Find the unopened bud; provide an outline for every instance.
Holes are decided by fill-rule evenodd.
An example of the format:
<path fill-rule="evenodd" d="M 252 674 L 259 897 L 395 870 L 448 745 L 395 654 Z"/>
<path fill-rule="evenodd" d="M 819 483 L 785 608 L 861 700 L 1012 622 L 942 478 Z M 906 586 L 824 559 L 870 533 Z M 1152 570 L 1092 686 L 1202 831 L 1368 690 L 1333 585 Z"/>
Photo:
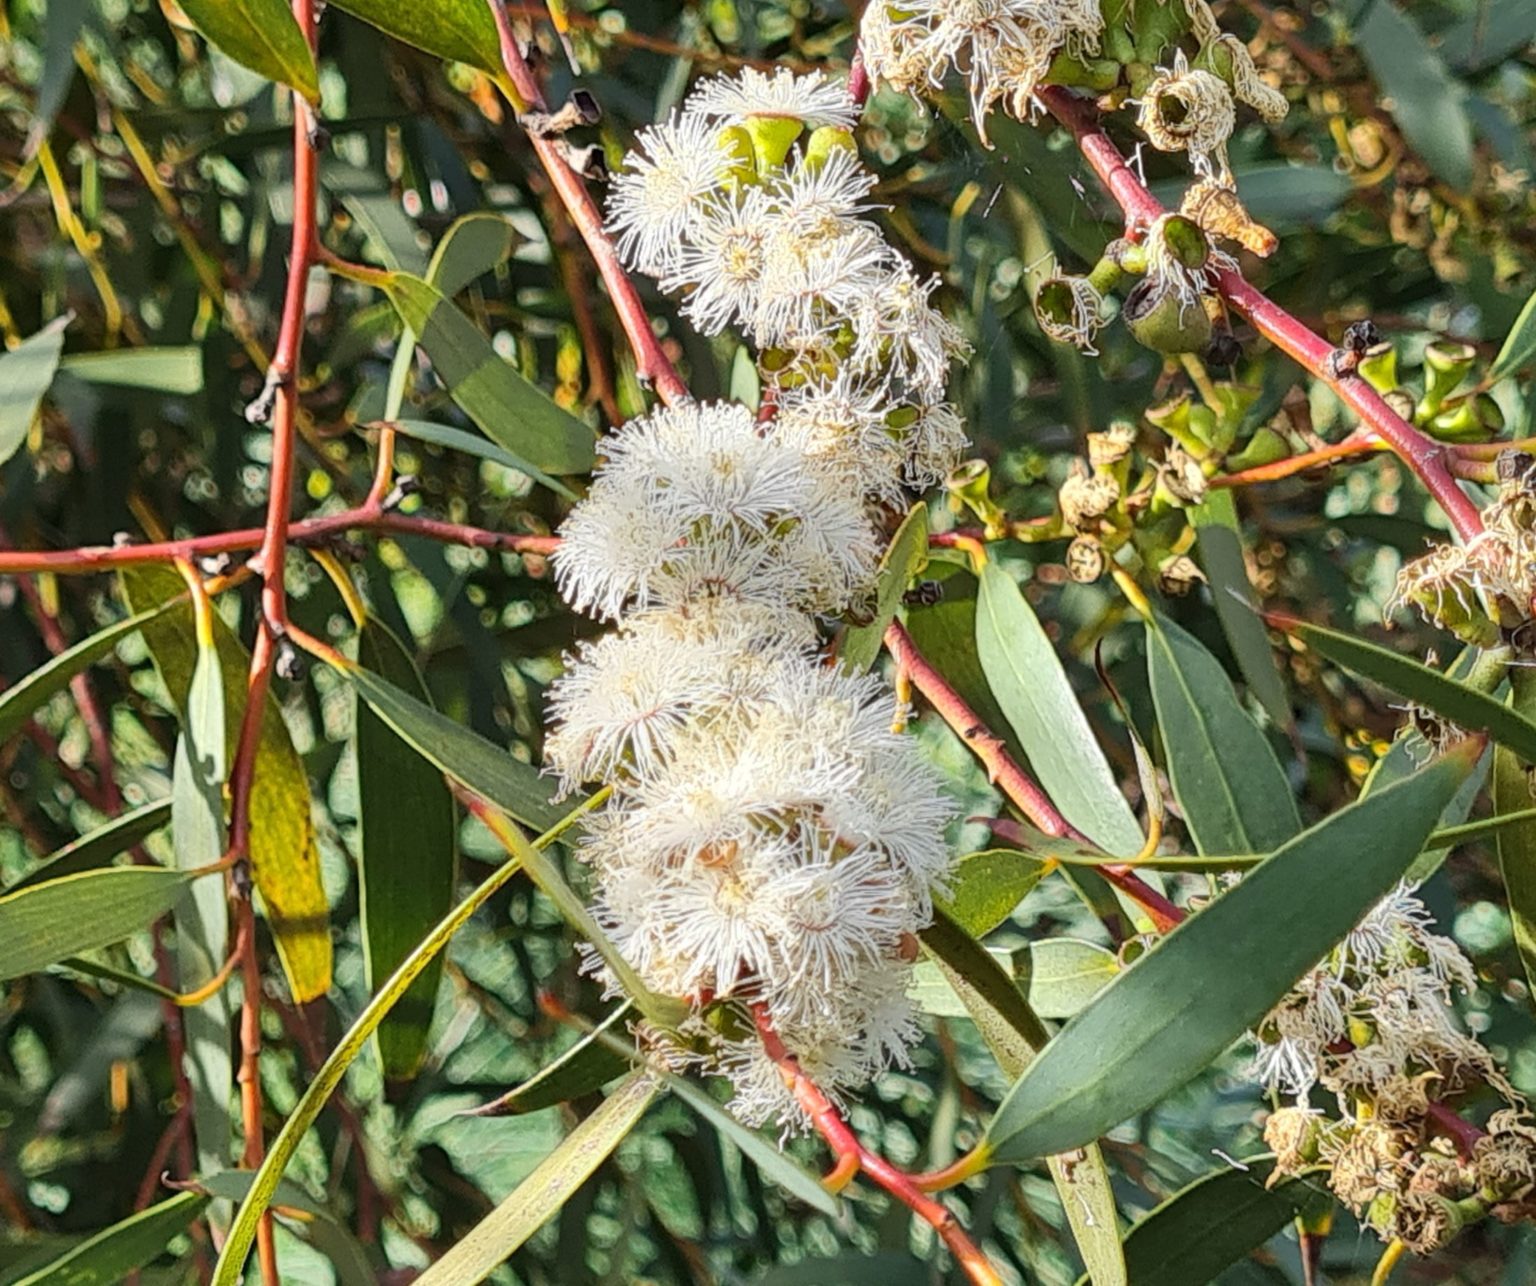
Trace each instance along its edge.
<path fill-rule="evenodd" d="M 1186 597 L 1198 584 L 1205 582 L 1206 577 L 1193 560 L 1185 555 L 1175 555 L 1166 560 L 1158 569 L 1158 586 L 1162 593 L 1170 597 Z"/>
<path fill-rule="evenodd" d="M 1136 438 L 1135 426 L 1123 422 L 1114 424 L 1102 432 L 1092 432 L 1087 435 L 1087 453 L 1090 464 L 1095 470 L 1108 468 L 1127 458 L 1133 449 Z"/>
<path fill-rule="evenodd" d="M 1062 515 L 1067 525 L 1081 532 L 1093 531 L 1100 520 L 1119 502 L 1121 495 L 1119 484 L 1114 478 L 1099 474 L 1089 474 L 1080 461 L 1074 461 L 1074 473 L 1062 484 L 1058 497 Z"/>
<path fill-rule="evenodd" d="M 1065 556 L 1065 567 L 1070 578 L 1077 583 L 1086 584 L 1095 582 L 1103 575 L 1107 567 L 1107 559 L 1103 546 L 1095 537 L 1080 534 L 1070 543 Z"/>

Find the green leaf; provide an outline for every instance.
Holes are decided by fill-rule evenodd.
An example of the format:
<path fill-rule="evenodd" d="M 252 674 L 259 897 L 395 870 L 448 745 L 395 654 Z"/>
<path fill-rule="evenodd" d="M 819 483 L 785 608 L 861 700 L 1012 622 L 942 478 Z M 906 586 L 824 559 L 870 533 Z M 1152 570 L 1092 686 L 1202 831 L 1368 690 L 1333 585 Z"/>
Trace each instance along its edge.
<path fill-rule="evenodd" d="M 862 673 L 870 669 L 878 657 L 886 630 L 895 617 L 910 584 L 928 562 L 928 518 L 926 504 L 919 502 L 913 506 L 893 537 L 882 558 L 878 575 L 874 616 L 869 623 L 850 627 L 844 634 L 839 651 L 841 666 L 849 673 Z"/>
<path fill-rule="evenodd" d="M 133 847 L 171 820 L 172 809 L 170 800 L 157 800 L 127 812 L 54 851 L 34 869 L 3 890 L 8 894 L 63 876 L 107 865 L 120 854 Z"/>
<path fill-rule="evenodd" d="M 1445 31 L 1438 50 L 1442 59 L 1460 71 L 1474 73 L 1488 69 L 1514 55 L 1536 40 L 1536 9 L 1524 0 L 1481 0 L 1472 11 Z"/>
<path fill-rule="evenodd" d="M 500 1097 L 466 1114 L 487 1117 L 526 1114 L 594 1092 L 630 1068 L 633 1061 L 613 1049 L 604 1039 L 625 1031 L 635 1016 L 633 1006 L 626 1002 L 616 1007 L 600 1024 L 533 1077 Z"/>
<path fill-rule="evenodd" d="M 1489 370 L 1487 377 L 1490 383 L 1509 377 L 1536 360 L 1536 293 L 1533 293 L 1524 306 Z"/>
<path fill-rule="evenodd" d="M 1374 0 L 1355 30 L 1355 43 L 1382 91 L 1385 105 L 1412 147 L 1436 176 L 1460 192 L 1471 187 L 1474 176 L 1472 126 L 1465 106 L 1465 89 L 1451 77 L 1442 61 L 1429 46 L 1420 30 L 1392 0 Z"/>
<path fill-rule="evenodd" d="M 309 782 L 274 695 L 269 694 L 262 713 L 251 799 L 250 860 L 254 879 L 294 1001 L 302 1004 L 324 994 L 330 987 L 332 956 L 328 901 L 321 880 Z M 185 585 L 177 571 L 162 567 L 125 568 L 120 580 L 129 605 L 140 609 L 182 601 L 143 629 L 148 647 L 186 727 L 189 719 L 190 688 L 199 652 L 191 602 L 185 601 Z M 233 763 L 245 705 L 249 653 L 216 612 L 211 623 L 224 689 L 226 721 L 225 763 Z"/>
<path fill-rule="evenodd" d="M 1211 490 L 1205 502 L 1190 511 L 1197 533 L 1201 564 L 1209 582 L 1216 612 L 1239 669 L 1251 692 L 1278 728 L 1292 724 L 1291 705 L 1264 626 L 1258 612 L 1258 603 L 1247 574 L 1241 530 L 1231 489 Z"/>
<path fill-rule="evenodd" d="M 355 715 L 359 808 L 359 878 L 366 984 L 371 992 L 392 972 L 427 931 L 451 908 L 458 873 L 457 820 L 453 798 L 440 772 L 364 702 Z M 423 972 L 379 1028 L 377 1043 L 384 1073 L 389 1080 L 413 1077 L 424 1058 L 442 968 L 439 960 Z M 376 620 L 368 620 L 359 633 L 359 658 L 369 671 L 400 690 L 413 692 L 424 705 L 431 699 L 412 659 L 397 637 Z"/>
<path fill-rule="evenodd" d="M 390 274 L 385 290 L 405 324 L 419 336 L 419 342 L 455 401 L 491 439 L 538 470 L 555 475 L 588 473 L 595 462 L 595 434 L 585 423 L 568 413 L 499 356 L 467 316 L 425 280 L 400 273 Z"/>
<path fill-rule="evenodd" d="M 182 9 L 203 35 L 230 58 L 269 79 L 290 86 L 315 105 L 320 101 L 318 74 L 310 46 L 285 0 L 179 0 Z"/>
<path fill-rule="evenodd" d="M 0 693 L 0 742 L 7 740 L 48 700 L 68 687 L 72 679 L 96 661 L 108 655 L 119 641 L 160 616 L 172 605 L 167 603 L 136 614 L 105 628 L 69 648 Z M 0 359 L 0 378 L 3 378 L 3 359 Z"/>
<path fill-rule="evenodd" d="M 1486 732 L 1493 740 L 1520 755 L 1525 760 L 1536 764 L 1536 720 L 1454 677 L 1405 656 L 1330 629 L 1301 622 L 1286 621 L 1286 629 L 1323 657 L 1429 710 L 1468 731 Z"/>
<path fill-rule="evenodd" d="M 933 1279 L 931 1267 L 907 1252 L 891 1250 L 865 1255 L 851 1252 L 827 1258 L 815 1257 L 792 1264 L 778 1265 L 751 1279 L 752 1286 L 931 1286 Z"/>
<path fill-rule="evenodd" d="M 538 830 L 554 826 L 570 809 L 553 802 L 558 786 L 535 768 L 514 758 L 509 751 L 483 738 L 366 669 L 341 660 L 336 667 L 378 717 L 443 773 L 506 813 Z"/>
<path fill-rule="evenodd" d="M 982 938 L 1005 921 L 1050 868 L 1046 861 L 1011 848 L 973 852 L 959 858 L 950 879 L 950 893 L 937 900 L 951 918 L 973 937 Z"/>
<path fill-rule="evenodd" d="M 982 668 L 1042 787 L 1069 823 L 1108 852 L 1129 855 L 1138 852 L 1144 843 L 1141 830 L 1119 787 L 1050 642 L 1012 577 L 1002 567 L 991 563 L 982 570 L 976 620 L 976 649 Z"/>
<path fill-rule="evenodd" d="M 41 146 L 51 133 L 58 113 L 70 90 L 77 68 L 73 50 L 91 15 L 89 0 L 50 0 L 45 12 L 42 40 L 42 64 L 29 114 L 31 119 L 22 151 L 22 160 L 28 161 L 35 157 Z"/>
<path fill-rule="evenodd" d="M 1536 821 L 1529 821 L 1498 832 L 1498 854 L 1514 935 L 1528 984 L 1536 990 Z M 1531 809 L 1533 803 L 1531 771 L 1534 761 L 1507 747 L 1499 747 L 1494 756 L 1494 801 L 1496 813 L 1501 816 Z M 1536 672 L 1522 665 L 1511 668 L 1511 713 L 1536 715 Z"/>
<path fill-rule="evenodd" d="M 61 359 L 60 368 L 75 376 L 90 382 L 181 395 L 195 394 L 203 388 L 202 350 L 196 346 L 150 347 L 68 355 Z"/>
<path fill-rule="evenodd" d="M 468 1286 L 483 1281 L 548 1220 L 552 1217 L 633 1129 L 659 1092 L 659 1086 L 643 1070 L 632 1075 L 589 1116 L 502 1202 L 415 1280 L 418 1286 Z"/>
<path fill-rule="evenodd" d="M 25 443 L 44 396 L 53 380 L 62 353 L 65 328 L 72 318 L 65 316 L 55 320 L 14 348 L 0 353 L 0 464 L 10 459 Z"/>
<path fill-rule="evenodd" d="M 96 1234 L 47 1265 L 17 1280 L 12 1286 L 115 1286 L 162 1253 L 171 1239 L 185 1230 L 207 1205 L 208 1197 L 187 1191 L 132 1216 Z"/>
<path fill-rule="evenodd" d="M 536 469 L 526 461 L 517 457 L 483 436 L 450 426 L 413 419 L 390 419 L 389 423 L 398 431 L 410 437 L 495 463 L 532 477 L 541 484 L 574 501 L 577 495 L 562 482 Z"/>
<path fill-rule="evenodd" d="M 1147 644 L 1150 685 L 1172 784 L 1187 825 L 1201 853 L 1267 853 L 1285 843 L 1301 829 L 1299 814 L 1287 779 L 1265 735 L 1243 709 L 1221 665 L 1197 639 L 1160 616 L 1147 624 Z"/>
<path fill-rule="evenodd" d="M 377 1286 L 377 1277 L 360 1242 L 330 1211 L 310 1198 L 297 1184 L 285 1180 L 278 1185 L 274 1203 L 289 1211 L 301 1213 L 303 1217 L 286 1219 L 286 1223 L 329 1260 L 336 1274 L 338 1286 Z M 254 1177 L 251 1171 L 226 1169 L 220 1172 L 198 1175 L 196 1187 L 219 1200 L 237 1202 L 243 1200 L 250 1190 Z"/>
<path fill-rule="evenodd" d="M 508 258 L 517 242 L 517 233 L 506 217 L 496 212 L 480 211 L 461 216 L 444 233 L 434 250 L 427 272 L 427 279 L 447 298 L 451 299 L 478 278 L 493 270 Z"/>
<path fill-rule="evenodd" d="M 1069 1019 L 1087 1005 L 1120 971 L 1115 954 L 1095 944 L 1064 938 L 1050 938 L 1014 949 L 988 948 L 988 954 L 1007 973 L 1024 996 L 1030 1009 L 1040 1018 Z M 950 984 L 942 968 L 934 961 L 918 962 L 908 994 L 923 1012 L 942 1017 L 970 1017 L 970 1010 Z"/>
<path fill-rule="evenodd" d="M 214 637 L 210 634 L 197 638 L 197 653 L 187 697 L 183 728 L 175 746 L 172 777 L 172 835 L 177 868 L 190 871 L 219 860 L 226 848 L 224 789 L 228 772 L 226 754 L 229 738 L 225 704 L 225 682 Z M 192 1092 L 193 1134 L 200 1172 L 215 1172 L 229 1166 L 234 1135 L 230 1105 L 233 1093 L 232 1014 L 227 988 L 181 1014 L 186 1043 L 182 1063 Z M 229 952 L 228 909 L 223 880 L 197 882 L 173 911 L 178 987 L 185 993 L 202 987 L 217 975 Z M 218 1211 L 220 1227 L 227 1218 L 227 1211 Z"/>
<path fill-rule="evenodd" d="M 1443 808 L 1475 766 L 1475 745 L 1454 749 L 1408 779 L 1365 797 L 1296 837 L 1250 872 L 1243 881 L 1181 924 L 1109 985 L 1055 1037 L 1015 1085 L 990 1125 L 986 1141 L 996 1163 L 1017 1162 L 1083 1145 L 1155 1103 L 1206 1067 L 1278 1002 L 1299 978 L 1329 951 L 1402 874 L 1419 851 Z"/>
<path fill-rule="evenodd" d="M 188 873 L 158 867 L 136 866 L 87 871 L 44 882 L 0 897 L 0 980 L 32 974 L 74 955 L 113 944 L 150 925 L 174 905 L 192 878 Z"/>
<path fill-rule="evenodd" d="M 336 0 L 336 7 L 354 15 L 407 44 L 442 58 L 465 63 L 484 71 L 499 73 L 502 69 L 498 34 L 488 6 L 480 0 L 434 0 L 431 4 L 403 3 L 399 0 Z"/>
<path fill-rule="evenodd" d="M 376 992 L 322 1063 L 285 1119 L 236 1214 L 214 1271 L 213 1286 L 238 1286 L 260 1219 L 274 1195 L 286 1169 L 309 1129 L 385 1016 L 472 916 L 523 868 L 519 859 L 505 861 L 431 930 Z M 534 842 L 533 849 L 543 848 L 581 813 L 580 807 Z"/>
<path fill-rule="evenodd" d="M 1203 1177 L 1180 1190 L 1139 1221 L 1127 1234 L 1124 1245 L 1126 1264 L 1133 1286 L 1204 1286 L 1218 1279 L 1222 1270 L 1259 1247 L 1319 1196 L 1319 1188 L 1307 1178 L 1291 1178 L 1269 1189 L 1265 1185 L 1274 1167 L 1270 1158 L 1254 1158 L 1238 1168 L 1228 1168 Z M 1077 1286 L 1086 1286 L 1087 1276 Z"/>

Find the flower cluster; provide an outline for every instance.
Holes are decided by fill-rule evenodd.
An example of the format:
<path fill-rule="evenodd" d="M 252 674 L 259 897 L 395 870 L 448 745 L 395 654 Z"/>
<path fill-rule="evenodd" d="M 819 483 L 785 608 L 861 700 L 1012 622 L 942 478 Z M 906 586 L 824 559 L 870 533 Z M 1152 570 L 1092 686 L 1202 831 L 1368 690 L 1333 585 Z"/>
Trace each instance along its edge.
<path fill-rule="evenodd" d="M 1268 1015 L 1258 1030 L 1254 1076 L 1272 1091 L 1293 1096 L 1297 1103 L 1272 1114 L 1264 1136 L 1277 1155 L 1277 1178 L 1325 1165 L 1334 1194 L 1386 1239 L 1398 1238 L 1419 1252 L 1437 1249 L 1470 1219 L 1483 1217 L 1494 1204 L 1523 1200 L 1536 1181 L 1536 1132 L 1525 1120 L 1525 1105 L 1496 1067 L 1488 1050 L 1458 1027 L 1451 1009 L 1453 992 L 1474 986 L 1473 967 L 1453 941 L 1431 931 L 1429 914 L 1409 886 L 1399 885 Z M 1442 1101 L 1484 1084 L 1505 1101 L 1484 1132 L 1457 1117 Z M 1332 1120 L 1307 1105 L 1315 1085 L 1334 1093 L 1342 1116 Z M 1447 1121 L 1458 1137 L 1446 1138 Z"/>
<path fill-rule="evenodd" d="M 830 667 L 819 653 L 818 618 L 856 609 L 871 596 L 880 544 L 876 523 L 904 491 L 948 472 L 964 441 L 958 417 L 942 400 L 947 369 L 961 339 L 927 302 L 930 290 L 862 215 L 872 186 L 847 133 L 854 113 L 845 91 L 821 78 L 749 73 L 705 83 L 673 119 L 647 130 L 610 194 L 611 227 L 624 258 L 684 299 L 683 310 L 707 334 L 735 325 L 760 345 L 766 413 L 737 404 L 689 403 L 658 409 L 605 438 L 591 490 L 564 522 L 554 572 L 567 600 L 619 628 L 579 648 L 552 689 L 547 761 L 566 786 L 603 779 L 614 794 L 588 821 L 580 852 L 594 874 L 596 921 L 648 988 L 690 1001 L 692 1016 L 677 1033 L 650 1033 L 674 1058 L 702 1060 L 734 1081 L 733 1109 L 747 1123 L 806 1123 L 754 1028 L 765 1018 L 808 1074 L 830 1095 L 858 1088 L 893 1061 L 904 1062 L 918 1029 L 906 989 L 917 940 L 951 863 L 942 831 L 953 809 L 901 726 L 903 709 L 880 680 Z"/>

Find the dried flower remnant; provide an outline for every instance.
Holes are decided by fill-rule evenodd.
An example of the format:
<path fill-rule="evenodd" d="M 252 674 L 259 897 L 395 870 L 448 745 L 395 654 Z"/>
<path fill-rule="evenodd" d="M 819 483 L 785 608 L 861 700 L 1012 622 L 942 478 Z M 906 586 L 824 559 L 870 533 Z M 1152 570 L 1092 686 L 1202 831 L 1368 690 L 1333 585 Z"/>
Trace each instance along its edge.
<path fill-rule="evenodd" d="M 1419 1254 L 1435 1250 L 1496 1204 L 1525 1199 L 1536 1173 L 1536 1134 L 1526 1122 L 1526 1107 L 1480 1042 L 1460 1029 L 1451 1008 L 1453 994 L 1475 985 L 1473 967 L 1453 941 L 1432 931 L 1429 913 L 1410 886 L 1401 885 L 1381 900 L 1338 947 L 1301 981 L 1258 1027 L 1253 1076 L 1268 1089 L 1296 1100 L 1269 1116 L 1264 1137 L 1277 1156 L 1273 1181 L 1322 1165 L 1334 1194 L 1386 1240 L 1397 1239 Z M 1458 1120 L 1445 1101 L 1483 1086 L 1504 1102 L 1484 1131 L 1459 1121 L 1477 1140 L 1467 1155 L 1466 1137 L 1446 1139 L 1443 1122 Z M 1340 1115 L 1333 1118 L 1309 1106 L 1308 1098 L 1318 1086 L 1335 1094 Z"/>

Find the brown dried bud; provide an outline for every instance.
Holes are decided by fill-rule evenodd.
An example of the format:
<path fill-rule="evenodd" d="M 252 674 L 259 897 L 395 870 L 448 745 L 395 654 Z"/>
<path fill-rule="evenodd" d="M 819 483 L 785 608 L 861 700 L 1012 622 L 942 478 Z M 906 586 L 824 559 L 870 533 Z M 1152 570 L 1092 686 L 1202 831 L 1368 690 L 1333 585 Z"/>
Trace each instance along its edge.
<path fill-rule="evenodd" d="M 1519 490 L 1529 492 L 1536 480 L 1536 457 L 1528 453 L 1512 449 L 1501 450 L 1495 460 L 1496 477 L 1499 483 L 1504 486 L 1517 486 Z"/>
<path fill-rule="evenodd" d="M 1200 583 L 1205 581 L 1206 577 L 1193 560 L 1182 554 L 1169 558 L 1158 570 L 1158 585 L 1161 592 L 1170 597 L 1185 597 Z"/>
<path fill-rule="evenodd" d="M 1275 1166 L 1270 1179 L 1270 1185 L 1298 1172 L 1317 1161 L 1322 1130 L 1322 1121 L 1319 1115 L 1308 1108 L 1287 1106 L 1272 1113 L 1265 1124 L 1263 1135 L 1265 1144 L 1276 1156 Z"/>
<path fill-rule="evenodd" d="M 1330 1185 L 1341 1201 L 1357 1213 L 1373 1202 L 1384 1190 L 1395 1191 L 1406 1142 L 1398 1133 L 1381 1125 L 1367 1122 L 1360 1125 L 1334 1159 Z"/>
<path fill-rule="evenodd" d="M 1278 246 L 1278 239 L 1272 231 L 1253 220 L 1234 190 L 1212 177 L 1197 181 L 1186 193 L 1181 204 L 1181 213 L 1198 223 L 1208 234 L 1235 242 L 1257 255 L 1268 258 Z"/>
<path fill-rule="evenodd" d="M 1188 505 L 1196 505 L 1204 501 L 1207 491 L 1207 480 L 1198 462 L 1180 446 L 1175 444 L 1168 447 L 1160 471 L 1160 478 L 1166 489 L 1179 501 Z"/>
<path fill-rule="evenodd" d="M 1101 475 L 1090 475 L 1081 461 L 1074 461 L 1074 472 L 1061 486 L 1058 498 L 1063 517 L 1068 525 L 1078 531 L 1091 531 L 1097 524 L 1121 499 L 1120 487 L 1114 478 Z"/>
<path fill-rule="evenodd" d="M 1124 423 L 1112 424 L 1106 431 L 1087 434 L 1087 453 L 1090 464 L 1096 469 L 1109 467 L 1126 458 L 1134 447 L 1136 436 L 1135 426 Z"/>
<path fill-rule="evenodd" d="M 1437 1195 L 1407 1196 L 1398 1202 L 1391 1232 L 1410 1251 L 1419 1255 L 1431 1254 L 1447 1245 L 1461 1230 L 1467 1221 L 1456 1203 Z"/>
<path fill-rule="evenodd" d="M 1068 574 L 1074 582 L 1085 584 L 1096 581 L 1106 572 L 1107 558 L 1104 550 L 1098 539 L 1088 535 L 1079 535 L 1071 542 L 1066 553 L 1065 564 Z"/>

